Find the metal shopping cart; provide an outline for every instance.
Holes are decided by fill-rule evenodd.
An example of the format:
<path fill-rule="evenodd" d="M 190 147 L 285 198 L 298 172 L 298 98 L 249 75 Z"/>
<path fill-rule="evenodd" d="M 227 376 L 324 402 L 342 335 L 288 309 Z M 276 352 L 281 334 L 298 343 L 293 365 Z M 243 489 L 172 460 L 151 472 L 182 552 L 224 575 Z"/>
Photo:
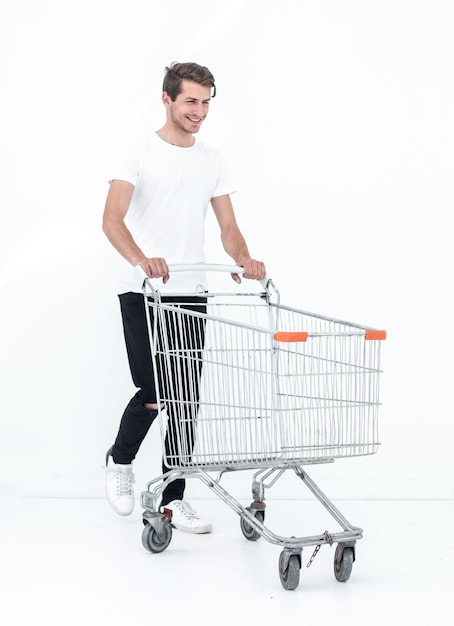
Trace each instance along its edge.
<path fill-rule="evenodd" d="M 255 541 L 261 537 L 283 548 L 279 558 L 279 576 L 284 589 L 295 589 L 299 583 L 302 548 L 315 545 L 314 555 L 323 544 L 336 545 L 334 571 L 337 581 L 349 580 L 355 558 L 355 544 L 362 536 L 363 530 L 351 525 L 308 475 L 303 466 L 332 462 L 336 459 L 376 453 L 379 445 L 377 422 L 379 404 L 380 346 L 386 332 L 284 306 L 271 279 L 262 280 L 263 290 L 256 293 L 211 292 L 191 294 L 191 302 L 180 303 L 177 293 L 170 303 L 142 276 L 156 386 L 163 453 L 168 472 L 150 481 L 141 496 L 144 527 L 142 535 L 143 546 L 150 552 L 163 552 L 172 539 L 171 519 L 159 510 L 158 501 L 166 484 L 179 478 L 198 478 L 239 515 L 242 533 L 247 540 Z M 288 470 L 293 470 L 343 530 L 339 532 L 300 537 L 280 537 L 265 526 L 265 492 Z M 222 474 L 234 470 L 253 470 L 252 503 L 245 508 L 220 485 Z M 204 264 L 204 270 L 243 273 L 242 267 Z M 197 266 L 172 266 L 171 271 L 201 269 Z"/>

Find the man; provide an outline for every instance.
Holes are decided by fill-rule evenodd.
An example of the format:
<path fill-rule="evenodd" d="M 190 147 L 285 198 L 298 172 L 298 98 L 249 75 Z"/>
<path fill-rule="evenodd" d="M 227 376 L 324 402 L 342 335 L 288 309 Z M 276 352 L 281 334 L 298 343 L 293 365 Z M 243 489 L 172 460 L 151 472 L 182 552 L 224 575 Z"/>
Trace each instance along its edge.
<path fill-rule="evenodd" d="M 207 209 L 210 204 L 218 221 L 223 247 L 237 265 L 244 267 L 244 278 L 261 279 L 265 276 L 265 264 L 252 258 L 236 221 L 230 195 L 233 190 L 220 154 L 194 137 L 208 114 L 210 101 L 216 92 L 214 77 L 208 69 L 195 63 L 175 63 L 165 70 L 162 99 L 166 112 L 166 122 L 160 130 L 145 134 L 121 153 L 114 164 L 103 217 L 103 231 L 124 260 L 120 281 L 119 295 L 128 357 L 133 380 L 138 390 L 125 409 L 115 442 L 106 457 L 106 495 L 113 509 L 120 515 L 130 515 L 134 506 L 132 462 L 157 413 L 156 395 L 152 373 L 152 364 L 143 297 L 134 274 L 134 267 L 140 265 L 148 276 L 154 280 L 161 293 L 196 293 L 204 283 L 204 272 L 170 274 L 169 265 L 182 263 L 191 264 L 204 262 L 204 221 Z M 185 480 L 177 479 L 167 485 L 163 492 L 161 505 L 172 517 L 173 526 L 188 532 L 203 533 L 212 531 L 211 523 L 200 518 L 184 498 Z M 240 276 L 233 274 L 233 279 L 240 283 Z"/>

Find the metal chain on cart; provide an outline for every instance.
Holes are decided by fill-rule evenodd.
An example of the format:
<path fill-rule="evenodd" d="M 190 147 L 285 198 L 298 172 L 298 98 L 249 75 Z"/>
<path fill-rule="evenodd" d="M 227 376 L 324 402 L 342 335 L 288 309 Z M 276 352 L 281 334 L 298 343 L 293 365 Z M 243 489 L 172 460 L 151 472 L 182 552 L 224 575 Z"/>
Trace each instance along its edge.
<path fill-rule="evenodd" d="M 317 544 L 311 557 L 306 566 L 308 568 L 311 566 L 314 560 L 320 549 L 322 544 Z M 330 546 L 334 545 L 333 544 L 333 541 L 329 534 L 329 533 L 326 529 L 323 534 L 326 538 Z"/>

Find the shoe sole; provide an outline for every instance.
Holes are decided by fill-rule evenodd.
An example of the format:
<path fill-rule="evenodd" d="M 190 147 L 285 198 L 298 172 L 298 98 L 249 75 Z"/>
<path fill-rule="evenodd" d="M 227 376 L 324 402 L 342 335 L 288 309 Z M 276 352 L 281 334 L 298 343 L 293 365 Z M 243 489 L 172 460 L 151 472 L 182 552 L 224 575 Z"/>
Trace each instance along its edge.
<path fill-rule="evenodd" d="M 190 528 L 183 526 L 177 525 L 172 522 L 171 525 L 174 528 L 183 532 L 186 532 L 192 534 L 207 534 L 212 532 L 212 526 L 208 526 L 197 528 Z"/>

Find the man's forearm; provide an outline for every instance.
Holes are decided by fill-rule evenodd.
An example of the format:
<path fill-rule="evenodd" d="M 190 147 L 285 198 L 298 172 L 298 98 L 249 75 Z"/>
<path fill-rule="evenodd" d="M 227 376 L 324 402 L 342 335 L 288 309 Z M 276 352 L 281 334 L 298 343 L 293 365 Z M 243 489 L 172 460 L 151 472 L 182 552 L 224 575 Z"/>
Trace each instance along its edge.
<path fill-rule="evenodd" d="M 123 221 L 113 220 L 106 218 L 103 221 L 103 230 L 109 241 L 118 252 L 122 256 L 134 266 L 140 263 L 146 256 L 136 244 L 130 232 L 125 225 Z"/>
<path fill-rule="evenodd" d="M 251 258 L 247 245 L 243 236 L 237 227 L 233 229 L 230 229 L 222 235 L 222 243 L 225 251 L 234 260 L 237 265 L 242 266 L 245 262 Z"/>

